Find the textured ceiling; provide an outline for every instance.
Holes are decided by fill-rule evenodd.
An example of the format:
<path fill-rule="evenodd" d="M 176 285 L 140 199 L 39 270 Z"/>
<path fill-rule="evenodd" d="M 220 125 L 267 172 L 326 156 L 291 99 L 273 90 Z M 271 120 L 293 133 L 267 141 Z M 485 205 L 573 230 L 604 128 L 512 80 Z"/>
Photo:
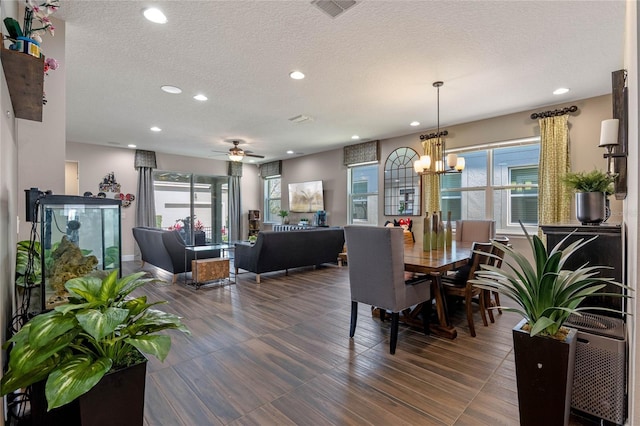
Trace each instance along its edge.
<path fill-rule="evenodd" d="M 66 21 L 67 135 L 68 141 L 123 146 L 133 142 L 139 148 L 177 154 L 226 160 L 224 152 L 232 146 L 224 140 L 237 138 L 245 141 L 244 148 L 266 156 L 264 161 L 287 158 L 286 150 L 309 154 L 353 143 L 350 136 L 357 134 L 364 140 L 386 138 L 432 129 L 436 123 L 436 92 L 431 83 L 441 79 L 445 83 L 440 92 L 441 127 L 610 93 L 612 71 L 623 68 L 624 1 L 394 1 L 363 0 L 334 19 L 307 1 L 106 1 L 64 0 L 56 16 Z M 141 12 L 147 5 L 162 8 L 169 23 L 160 26 L 144 19 Z M 184 89 L 180 96 L 161 92 L 160 86 L 170 84 Z M 296 68 L 308 76 L 297 82 L 287 74 Z M 558 87 L 571 87 L 569 94 L 555 97 L 551 92 Z M 303 123 L 292 123 L 289 118 L 302 114 L 313 118 Z M 203 103 L 191 99 L 194 94 L 203 93 L 210 99 Z M 159 134 L 148 131 L 151 125 L 163 128 Z M 413 119 L 423 123 L 417 128 L 408 126 Z"/>

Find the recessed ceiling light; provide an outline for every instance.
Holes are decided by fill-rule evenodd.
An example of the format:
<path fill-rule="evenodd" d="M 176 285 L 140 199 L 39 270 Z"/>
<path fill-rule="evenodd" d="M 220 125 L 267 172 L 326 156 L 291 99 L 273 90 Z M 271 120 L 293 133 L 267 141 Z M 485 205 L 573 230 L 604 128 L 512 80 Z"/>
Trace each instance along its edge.
<path fill-rule="evenodd" d="M 205 101 L 209 99 L 205 96 L 206 95 L 201 94 L 199 94 L 194 96 L 194 99 L 200 101 Z"/>
<path fill-rule="evenodd" d="M 167 22 L 167 19 L 165 15 L 159 9 L 155 8 L 148 8 L 143 11 L 145 18 L 152 22 L 160 24 L 163 24 Z"/>
<path fill-rule="evenodd" d="M 179 88 L 175 86 L 167 85 L 165 85 L 161 87 L 162 90 L 168 93 L 174 94 L 178 94 L 182 93 L 182 90 Z"/>
<path fill-rule="evenodd" d="M 305 74 L 299 71 L 293 71 L 288 75 L 293 79 L 300 80 L 305 78 Z"/>
<path fill-rule="evenodd" d="M 357 135 L 353 135 L 351 138 L 351 139 L 356 140 L 360 139 L 361 138 Z"/>
<path fill-rule="evenodd" d="M 136 148 L 136 145 L 134 144 L 128 144 L 128 147 L 131 148 Z"/>
<path fill-rule="evenodd" d="M 289 150 L 285 152 L 290 155 L 295 153 L 294 152 L 293 150 Z"/>
<path fill-rule="evenodd" d="M 410 123 L 410 127 L 411 126 L 415 127 L 420 125 L 420 122 L 416 121 L 414 121 Z"/>
<path fill-rule="evenodd" d="M 567 93 L 571 90 L 567 88 L 559 88 L 554 91 L 553 92 L 554 95 L 559 95 Z"/>
<path fill-rule="evenodd" d="M 151 131 L 156 132 L 160 132 L 162 129 L 156 126 L 154 126 L 150 128 Z"/>

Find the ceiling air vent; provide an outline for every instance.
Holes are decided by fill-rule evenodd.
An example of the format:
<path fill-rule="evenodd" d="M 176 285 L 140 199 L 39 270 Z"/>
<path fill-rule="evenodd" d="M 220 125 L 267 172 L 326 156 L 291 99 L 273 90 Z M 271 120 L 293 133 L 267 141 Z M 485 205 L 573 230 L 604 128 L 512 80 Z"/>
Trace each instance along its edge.
<path fill-rule="evenodd" d="M 303 115 L 297 115 L 297 116 L 289 118 L 288 120 L 294 123 L 302 123 L 307 121 L 311 121 L 312 119 L 311 117 Z"/>
<path fill-rule="evenodd" d="M 337 17 L 339 15 L 356 4 L 356 1 L 352 0 L 314 0 L 310 2 L 333 18 Z"/>

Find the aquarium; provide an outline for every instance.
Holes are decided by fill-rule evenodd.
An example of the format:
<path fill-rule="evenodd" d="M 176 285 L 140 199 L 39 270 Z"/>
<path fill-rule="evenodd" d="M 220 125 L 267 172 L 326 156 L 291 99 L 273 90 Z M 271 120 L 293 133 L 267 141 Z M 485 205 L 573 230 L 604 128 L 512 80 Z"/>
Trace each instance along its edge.
<path fill-rule="evenodd" d="M 97 270 L 120 270 L 121 260 L 121 204 L 120 200 L 102 198 L 71 196 L 47 195 L 39 199 L 39 221 L 41 225 L 41 257 L 42 269 L 41 306 L 42 310 L 48 310 L 67 301 L 68 297 L 64 284 L 70 279 L 87 275 Z"/>

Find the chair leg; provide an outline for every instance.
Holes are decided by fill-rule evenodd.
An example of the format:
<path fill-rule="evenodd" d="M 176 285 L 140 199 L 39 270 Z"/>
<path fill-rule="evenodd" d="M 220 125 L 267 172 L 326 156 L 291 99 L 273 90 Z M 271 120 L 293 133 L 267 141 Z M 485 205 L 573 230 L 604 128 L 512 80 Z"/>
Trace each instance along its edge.
<path fill-rule="evenodd" d="M 493 292 L 494 299 L 495 301 L 497 306 L 501 306 L 500 302 L 499 293 L 497 292 Z M 502 309 L 499 308 L 497 309 L 499 314 L 502 315 Z"/>
<path fill-rule="evenodd" d="M 468 291 L 465 297 L 465 306 L 470 334 L 472 337 L 476 337 L 476 335 L 473 320 L 473 309 L 472 304 L 471 295 Z"/>
<path fill-rule="evenodd" d="M 350 335 L 351 339 L 354 336 L 356 327 L 357 320 L 358 302 L 354 301 L 352 301 L 351 308 L 351 314 L 350 331 Z"/>
<path fill-rule="evenodd" d="M 491 297 L 491 291 L 486 290 L 482 290 L 482 296 L 484 297 L 485 307 L 487 310 L 490 322 L 493 323 L 495 322 L 493 313 L 493 309 L 490 308 L 494 305 L 493 304 Z"/>
<path fill-rule="evenodd" d="M 390 346 L 390 354 L 395 354 L 395 351 L 397 343 L 399 323 L 399 312 L 393 312 L 392 315 L 391 329 Z"/>
<path fill-rule="evenodd" d="M 430 330 L 429 325 L 432 307 L 432 303 L 431 300 L 428 300 L 422 304 L 421 313 L 423 325 L 423 327 L 425 335 L 429 335 L 430 334 Z"/>
<path fill-rule="evenodd" d="M 482 290 L 478 297 L 481 316 L 483 323 L 483 324 L 486 328 L 488 325 L 486 313 L 486 309 L 485 300 L 484 290 Z"/>

